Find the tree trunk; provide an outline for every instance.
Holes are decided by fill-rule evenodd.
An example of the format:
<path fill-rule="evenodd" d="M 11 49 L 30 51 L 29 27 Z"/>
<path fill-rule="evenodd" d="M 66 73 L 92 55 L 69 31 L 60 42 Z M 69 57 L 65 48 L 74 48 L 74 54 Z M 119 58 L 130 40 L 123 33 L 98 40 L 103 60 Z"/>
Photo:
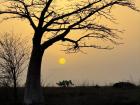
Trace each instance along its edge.
<path fill-rule="evenodd" d="M 18 99 L 16 98 L 18 98 L 17 87 L 17 81 L 15 67 L 13 71 L 14 73 L 14 78 L 13 76 L 14 84 L 14 97 L 15 103 L 16 103 Z"/>
<path fill-rule="evenodd" d="M 41 66 L 42 58 L 44 51 L 43 52 L 40 46 L 33 46 L 33 47 L 30 60 L 28 69 L 25 89 L 24 98 L 24 103 L 27 105 L 40 105 L 44 104 L 44 98 L 42 90 L 40 81 L 41 75 Z"/>

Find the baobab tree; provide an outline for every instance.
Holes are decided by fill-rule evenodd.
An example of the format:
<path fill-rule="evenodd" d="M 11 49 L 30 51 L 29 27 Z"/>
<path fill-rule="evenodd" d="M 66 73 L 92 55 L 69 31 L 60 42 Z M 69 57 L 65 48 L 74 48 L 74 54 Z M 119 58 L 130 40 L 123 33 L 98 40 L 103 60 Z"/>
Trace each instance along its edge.
<path fill-rule="evenodd" d="M 81 51 L 81 48 L 85 48 L 85 47 L 89 48 L 106 49 L 110 49 L 110 47 L 104 45 L 100 45 L 92 41 L 88 40 L 89 39 L 98 39 L 96 40 L 104 39 L 105 41 L 109 41 L 114 44 L 118 44 L 116 40 L 118 37 L 117 32 L 118 34 L 118 31 L 109 27 L 98 22 L 99 18 L 103 17 L 103 18 L 108 20 L 112 22 L 114 18 L 111 15 L 111 11 L 114 6 L 122 6 L 127 7 L 135 11 L 138 11 L 136 7 L 135 8 L 135 3 L 130 0 L 64 0 L 60 2 L 64 2 L 66 3 L 63 7 L 59 1 L 59 3 L 55 0 L 3 0 L 3 1 L 0 5 L 0 14 L 2 15 L 6 14 L 3 20 L 12 19 L 24 19 L 28 20 L 30 24 L 34 31 L 32 42 L 33 45 L 29 64 L 26 82 L 24 101 L 26 105 L 33 104 L 40 104 L 44 102 L 40 82 L 40 75 L 42 58 L 45 50 L 46 50 L 51 46 L 52 46 L 57 42 L 61 41 L 66 44 L 64 45 L 67 49 L 63 50 L 69 53 L 75 53 Z M 82 30 L 84 34 L 76 35 L 73 37 L 71 37 L 71 32 L 76 31 L 78 30 Z M 45 35 L 46 37 L 43 42 L 43 40 L 42 40 Z"/>

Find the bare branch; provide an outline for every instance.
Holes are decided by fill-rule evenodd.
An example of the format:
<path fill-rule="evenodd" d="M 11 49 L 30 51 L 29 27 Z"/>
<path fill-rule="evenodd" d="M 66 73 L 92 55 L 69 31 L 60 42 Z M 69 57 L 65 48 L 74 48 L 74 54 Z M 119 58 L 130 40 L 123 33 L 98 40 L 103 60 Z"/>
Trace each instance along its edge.
<path fill-rule="evenodd" d="M 20 4 L 15 5 L 17 4 L 13 3 L 11 3 L 11 5 L 12 6 L 7 6 L 8 9 L 6 10 L 0 10 L 0 14 L 7 14 L 16 15 L 18 16 L 14 16 L 14 18 L 24 18 L 28 19 L 30 23 L 34 30 L 35 29 L 36 29 L 35 23 L 33 21 L 31 17 L 30 13 L 28 9 L 29 5 L 25 4 L 24 1 L 19 0 L 15 1 Z M 13 16 L 12 17 L 8 17 L 8 19 L 13 18 Z M 10 1 L 12 2 L 13 1 L 14 2 L 14 0 L 12 0 Z"/>
<path fill-rule="evenodd" d="M 77 21 L 74 23 L 70 25 L 66 28 L 50 29 L 49 28 L 47 29 L 45 25 L 45 27 L 47 31 L 64 31 L 63 33 L 51 39 L 50 40 L 43 43 L 43 48 L 46 48 L 56 42 L 60 40 L 64 40 L 64 39 L 66 36 L 70 31 L 70 30 L 77 29 L 86 29 L 90 30 L 92 29 L 94 31 L 101 31 L 107 34 L 107 37 L 110 33 L 110 36 L 114 37 L 115 36 L 116 36 L 111 29 L 105 27 L 100 25 L 92 24 L 87 24 L 83 26 L 80 26 L 80 24 L 87 20 L 92 16 L 100 11 L 101 11 L 109 7 L 113 7 L 112 6 L 117 4 L 118 5 L 126 6 L 130 7 L 133 9 L 134 9 L 132 4 L 131 3 L 127 1 L 127 4 L 126 1 L 127 0 L 116 0 L 108 2 L 107 3 L 102 5 L 101 7 L 97 7 L 89 10 L 91 11 L 86 15 L 86 14 Z M 71 13 L 64 15 L 63 15 L 58 18 L 58 17 L 53 20 L 57 20 L 58 20 L 64 17 L 66 17 L 70 15 L 72 15 L 70 14 L 74 12 L 71 12 Z M 109 38 L 107 39 L 114 43 L 116 43 L 113 39 Z M 86 10 L 89 6 L 91 7 L 92 5 L 89 5 L 84 8 L 82 8 L 82 10 L 86 8 Z M 75 10 L 74 13 L 77 13 Z M 83 37 L 79 38 L 82 39 L 83 39 Z M 96 48 L 101 48 L 102 47 L 98 47 Z M 94 4 L 94 3 L 95 2 L 91 3 Z M 51 23 L 52 21 L 52 20 L 50 21 Z M 98 2 L 100 2 L 99 0 Z M 79 11 L 78 9 L 77 11 Z M 93 47 L 95 48 L 97 47 Z"/>
<path fill-rule="evenodd" d="M 78 9 L 66 14 L 59 16 L 55 18 L 54 18 L 47 23 L 44 27 L 45 30 L 49 25 L 50 25 L 57 20 L 62 19 L 69 16 L 76 14 L 83 11 L 84 10 L 91 7 L 93 5 L 103 0 L 96 0 L 98 1 L 94 1 L 93 3 L 90 3 L 85 6 L 83 6 L 83 7 Z"/>
<path fill-rule="evenodd" d="M 64 9 L 58 8 L 58 10 L 54 9 L 53 4 L 53 0 L 40 1 L 36 1 L 32 0 L 32 1 L 27 3 L 22 0 L 10 0 L 10 5 L 6 7 L 9 9 L 2 10 L 1 9 L 0 14 L 8 14 L 17 15 L 5 18 L 3 19 L 6 20 L 12 18 L 23 18 L 28 19 L 31 25 L 35 31 L 33 38 L 33 44 L 38 46 L 40 47 L 41 46 L 43 50 L 44 50 L 56 42 L 63 40 L 66 40 L 70 42 L 75 42 L 73 41 L 66 37 L 71 31 L 76 30 L 81 30 L 88 31 L 89 33 L 84 36 L 81 35 L 81 36 L 76 42 L 79 42 L 84 39 L 88 37 L 89 38 L 98 38 L 108 40 L 115 44 L 119 44 L 113 39 L 117 39 L 117 34 L 116 30 L 107 27 L 107 26 L 97 23 L 96 19 L 99 17 L 103 17 L 108 20 L 114 22 L 114 18 L 111 14 L 112 7 L 116 5 L 124 6 L 129 8 L 135 11 L 139 11 L 135 6 L 135 5 L 132 1 L 128 0 L 90 0 L 84 1 L 71 5 L 67 11 L 64 10 Z M 49 39 L 45 41 L 41 44 L 41 41 L 43 36 L 46 31 L 49 37 L 50 33 L 52 36 L 47 38 Z M 36 20 L 38 24 L 36 27 L 35 23 L 35 19 Z M 63 13 L 62 10 L 63 10 L 65 11 Z M 93 35 L 88 35 L 88 34 L 92 34 Z"/>
<path fill-rule="evenodd" d="M 41 13 L 39 20 L 39 25 L 37 26 L 42 27 L 45 17 L 46 12 L 47 12 L 49 7 L 53 0 L 48 0 L 48 3 L 46 0 L 46 4 L 44 8 Z"/>

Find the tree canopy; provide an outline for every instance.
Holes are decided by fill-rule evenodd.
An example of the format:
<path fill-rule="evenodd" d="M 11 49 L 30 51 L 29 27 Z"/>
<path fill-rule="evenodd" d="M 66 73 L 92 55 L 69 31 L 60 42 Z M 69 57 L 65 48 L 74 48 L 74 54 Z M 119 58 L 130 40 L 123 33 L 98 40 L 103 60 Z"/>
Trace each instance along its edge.
<path fill-rule="evenodd" d="M 34 39 L 34 44 L 39 45 L 44 49 L 48 48 L 50 46 L 56 42 L 61 41 L 66 42 L 70 42 L 65 46 L 67 47 L 65 51 L 70 52 L 76 52 L 80 51 L 80 48 L 86 47 L 90 47 L 100 49 L 110 49 L 111 47 L 99 45 L 95 43 L 88 43 L 87 39 L 101 39 L 112 42 L 114 44 L 120 44 L 115 40 L 119 38 L 117 34 L 118 30 L 114 29 L 111 28 L 98 22 L 98 18 L 103 17 L 108 20 L 110 21 L 114 21 L 114 17 L 111 15 L 111 11 L 114 6 L 114 5 L 118 5 L 128 7 L 132 9 L 132 10 L 139 11 L 135 6 L 134 2 L 130 0 L 63 0 L 65 3 L 64 8 L 62 5 L 61 7 L 61 2 L 57 3 L 56 4 L 57 0 L 30 0 L 32 1 L 26 0 L 2 0 L 4 1 L 0 3 L 1 7 L 0 14 L 9 14 L 11 15 L 6 16 L 2 19 L 5 20 L 18 18 L 21 19 L 27 19 L 32 27 L 36 33 L 33 37 Z M 83 35 L 78 35 L 73 38 L 69 36 L 70 33 L 76 30 L 82 30 L 84 31 Z M 43 42 L 41 41 L 44 34 L 45 33 L 46 33 L 48 37 Z"/>

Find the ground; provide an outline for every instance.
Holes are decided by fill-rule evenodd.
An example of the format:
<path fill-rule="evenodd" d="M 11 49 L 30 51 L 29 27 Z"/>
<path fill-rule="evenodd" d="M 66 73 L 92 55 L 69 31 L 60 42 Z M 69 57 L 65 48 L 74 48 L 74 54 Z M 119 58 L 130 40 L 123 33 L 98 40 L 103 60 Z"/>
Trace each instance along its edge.
<path fill-rule="evenodd" d="M 83 87 L 71 87 L 67 88 L 55 87 L 50 87 L 44 88 L 44 93 L 46 104 L 47 105 L 140 105 L 140 87 L 130 88 L 114 88 L 110 86 L 99 87 L 95 86 L 87 86 Z M 14 104 L 13 93 L 13 89 L 11 88 L 0 88 L 0 105 L 16 105 Z M 22 105 L 23 96 L 24 88 L 18 88 L 19 95 L 18 98 L 19 99 L 17 103 L 20 105 Z"/>

